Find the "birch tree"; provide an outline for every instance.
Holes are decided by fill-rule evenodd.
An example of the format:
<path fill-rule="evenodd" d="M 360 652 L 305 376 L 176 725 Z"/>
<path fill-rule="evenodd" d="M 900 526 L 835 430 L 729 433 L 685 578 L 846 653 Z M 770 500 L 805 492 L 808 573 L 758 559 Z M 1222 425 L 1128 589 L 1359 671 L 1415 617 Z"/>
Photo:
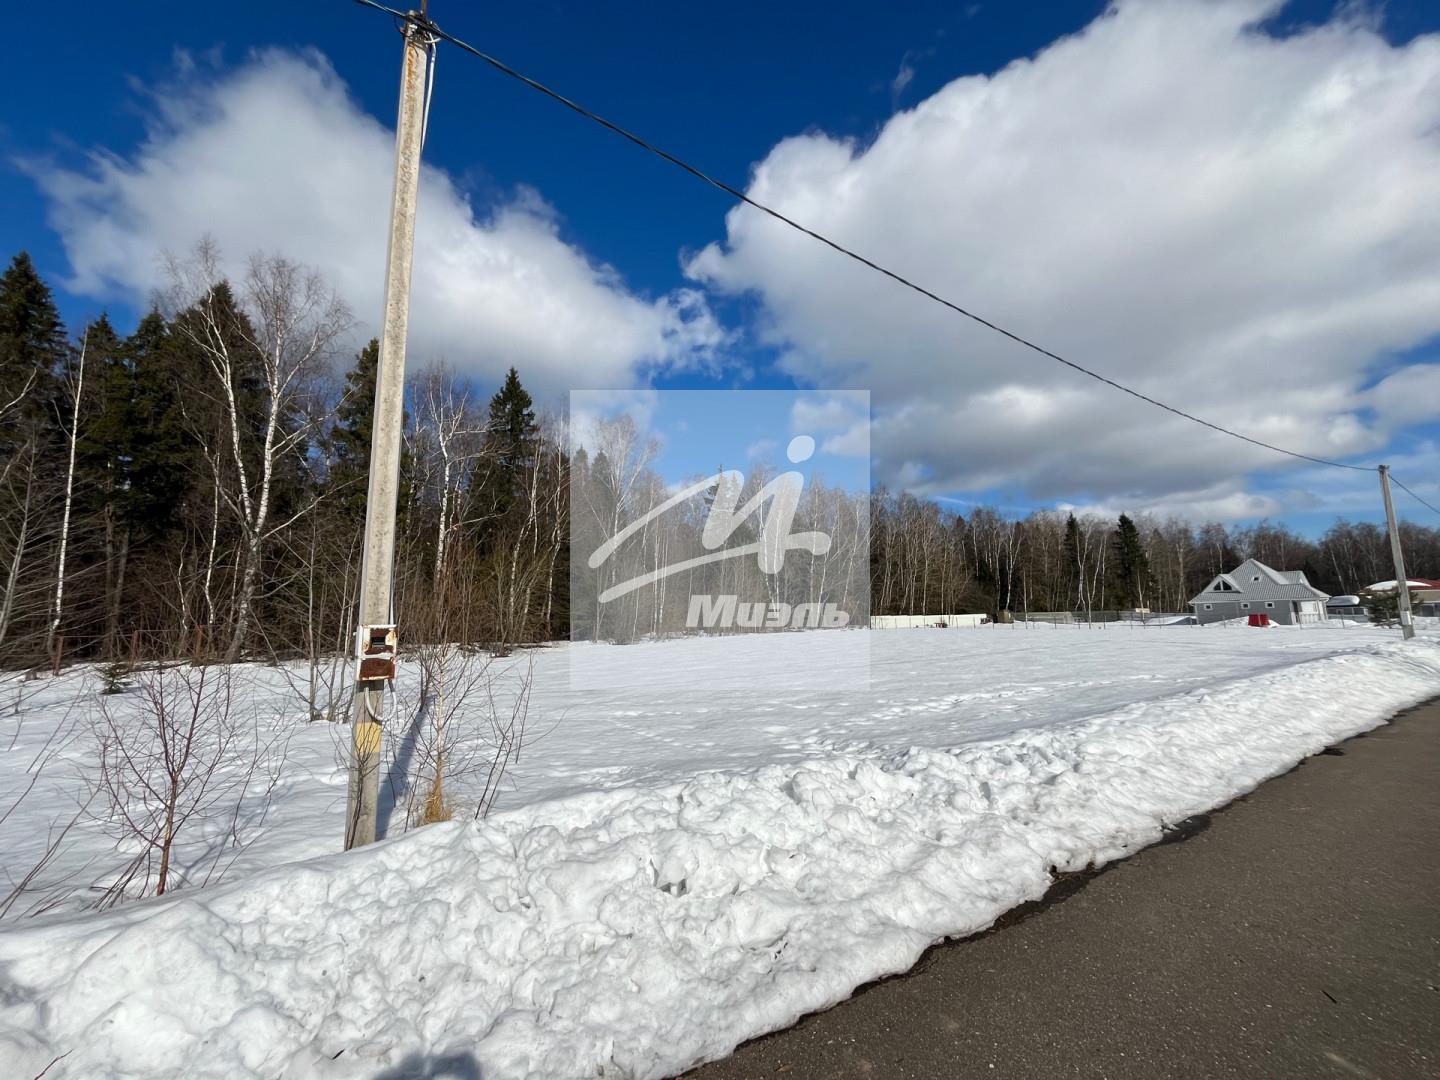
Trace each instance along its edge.
<path fill-rule="evenodd" d="M 468 386 L 456 377 L 454 370 L 442 361 L 427 367 L 414 382 L 413 395 L 416 403 L 415 456 L 424 462 L 423 468 L 433 479 L 438 507 L 431 578 L 437 586 L 442 580 L 450 538 L 459 523 L 462 493 L 468 485 L 471 467 L 482 451 L 486 427 L 475 411 Z"/>
<path fill-rule="evenodd" d="M 293 455 L 302 455 L 321 418 L 314 408 L 319 399 L 317 381 L 326 373 L 335 341 L 352 323 L 348 307 L 317 273 L 278 255 L 255 254 L 249 259 L 242 290 L 244 319 L 236 319 L 223 302 L 220 253 L 212 241 L 202 241 L 187 262 L 171 261 L 170 270 L 174 286 L 173 308 L 189 317 L 176 319 L 176 328 L 205 358 L 222 417 L 234 487 L 218 493 L 238 523 L 242 536 L 235 601 L 226 660 L 237 660 L 246 643 L 266 542 L 314 506 L 310 502 L 281 521 L 272 520 L 274 490 L 280 462 Z M 242 382 L 248 377 L 257 383 L 256 431 L 249 430 L 249 418 L 240 401 Z"/>
<path fill-rule="evenodd" d="M 67 380 L 71 406 L 67 436 L 68 450 L 56 574 L 51 615 L 45 642 L 45 653 L 52 653 L 62 617 L 67 555 L 72 515 L 77 444 L 79 439 L 80 417 L 84 387 L 87 334 L 83 339 L 77 362 Z"/>

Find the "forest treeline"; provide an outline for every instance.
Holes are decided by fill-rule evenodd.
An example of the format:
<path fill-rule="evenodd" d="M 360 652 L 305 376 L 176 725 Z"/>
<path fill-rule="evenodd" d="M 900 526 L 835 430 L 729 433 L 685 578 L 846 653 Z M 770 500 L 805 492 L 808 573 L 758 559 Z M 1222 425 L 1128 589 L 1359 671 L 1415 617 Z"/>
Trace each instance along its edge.
<path fill-rule="evenodd" d="M 1120 515 L 1119 520 L 1038 510 L 1018 521 L 981 506 L 966 516 L 950 514 L 932 501 L 878 491 L 871 496 L 872 611 L 876 614 L 979 612 L 1092 612 L 1147 608 L 1155 612 L 1188 612 L 1188 602 L 1217 575 L 1252 557 L 1278 570 L 1302 570 L 1313 585 L 1332 595 L 1355 594 L 1374 583 L 1395 578 L 1386 530 L 1372 523 L 1337 520 L 1317 541 L 1304 538 L 1282 524 L 1264 521 L 1253 526 L 1196 525 L 1182 518 Z M 1409 576 L 1433 578 L 1440 574 L 1440 530 L 1401 520 L 1400 530 Z"/>
<path fill-rule="evenodd" d="M 280 256 L 254 255 L 234 282 L 222 275 L 220 253 L 206 241 L 167 264 L 169 286 L 130 334 L 120 334 L 104 314 L 82 328 L 64 326 L 49 288 L 24 252 L 0 275 L 0 665 L 13 668 L 84 659 L 116 660 L 179 656 L 280 658 L 329 656 L 350 650 L 369 453 L 377 343 L 347 354 L 354 320 L 339 296 L 317 274 Z M 629 519 L 636 511 L 622 500 L 663 489 L 631 450 L 635 434 L 618 425 L 572 460 L 562 421 L 539 414 L 514 368 L 499 387 L 480 389 L 443 361 L 420 366 L 409 382 L 394 604 L 407 642 L 449 640 L 499 647 L 564 638 L 571 628 L 570 525 L 572 472 L 582 500 L 579 536 Z M 1339 521 L 1316 542 L 1271 523 L 1241 528 L 1141 516 L 1112 519 L 1038 512 L 1016 521 L 984 507 L 960 516 L 929 500 L 879 490 L 862 497 L 817 491 L 804 506 L 820 521 L 849 521 L 854 544 L 869 530 L 871 611 L 877 614 L 1150 608 L 1177 611 L 1215 574 L 1252 555 L 1279 569 L 1303 569 L 1322 590 L 1343 594 L 1392 575 L 1384 531 L 1371 524 Z M 620 640 L 672 629 L 674 619 L 644 615 L 635 603 L 605 624 L 588 595 L 577 598 L 577 627 Z M 1440 576 L 1440 531 L 1406 522 L 1401 528 L 1412 575 Z M 663 539 L 675 552 L 694 548 L 694 516 Z"/>
<path fill-rule="evenodd" d="M 379 348 L 373 339 L 353 356 L 341 353 L 354 323 L 342 300 L 314 273 L 280 256 L 255 255 L 234 283 L 222 276 L 218 251 L 208 242 L 168 265 L 170 285 L 129 336 L 121 336 L 106 316 L 68 333 L 48 288 L 25 253 L 17 254 L 0 280 L 0 661 L 13 668 L 71 659 L 292 657 L 350 651 Z M 408 385 L 394 604 L 411 642 L 441 638 L 505 645 L 562 636 L 568 621 L 565 545 L 568 471 L 559 434 L 547 427 L 513 369 L 487 403 L 445 362 L 420 367 Z"/>

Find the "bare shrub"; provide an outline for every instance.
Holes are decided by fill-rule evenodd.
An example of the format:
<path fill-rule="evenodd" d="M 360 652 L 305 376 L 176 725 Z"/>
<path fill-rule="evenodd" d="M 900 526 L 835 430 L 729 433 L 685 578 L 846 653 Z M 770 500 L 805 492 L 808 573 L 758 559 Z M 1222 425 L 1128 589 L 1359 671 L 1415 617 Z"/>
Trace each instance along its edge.
<path fill-rule="evenodd" d="M 264 739 L 257 718 L 236 713 L 232 670 L 224 664 L 145 669 L 134 676 L 136 706 L 121 709 L 104 697 L 93 722 L 98 773 L 94 779 L 95 815 L 120 845 L 137 848 L 134 859 L 106 889 L 100 906 L 108 906 L 130 895 L 160 895 L 179 884 L 204 884 L 219 877 L 259 829 L 268 811 L 284 757 L 278 738 Z M 176 862 L 177 844 L 194 832 L 205 834 L 207 847 L 182 870 Z"/>
<path fill-rule="evenodd" d="M 76 802 L 68 815 L 55 813 L 56 794 L 45 775 L 63 766 L 63 756 L 79 734 L 74 716 L 68 711 L 56 722 L 50 719 L 45 726 L 45 737 L 32 754 L 15 786 L 5 794 L 6 801 L 0 808 L 0 831 L 34 833 L 24 811 L 31 809 L 36 798 L 43 800 L 49 818 L 43 843 L 28 867 L 6 868 L 0 894 L 0 920 L 13 916 L 33 916 L 56 908 L 78 889 L 85 866 L 58 866 L 71 830 L 86 815 L 91 799 Z M 22 676 L 0 680 L 0 685 L 13 684 L 15 693 L 10 714 L 17 718 L 3 753 L 21 754 L 20 739 L 25 721 L 22 715 L 27 701 L 21 689 L 34 681 Z"/>
<path fill-rule="evenodd" d="M 9 889 L 0 898 L 0 921 L 15 913 L 24 916 L 38 915 L 54 909 L 76 891 L 73 884 L 77 870 L 67 874 L 60 880 L 39 885 L 43 878 L 60 856 L 70 832 L 88 812 L 93 794 L 67 817 L 49 824 L 41 853 L 18 878 L 7 872 Z M 32 795 L 40 771 L 36 769 L 21 792 L 0 816 L 0 827 L 4 824 L 26 798 Z M 28 906 L 20 909 L 21 900 L 31 898 Z"/>
<path fill-rule="evenodd" d="M 482 819 L 494 805 L 507 769 L 526 742 L 532 672 L 530 663 L 501 662 L 489 654 L 448 642 L 419 646 L 406 661 L 419 669 L 411 692 L 397 696 L 397 715 L 407 718 L 405 728 L 388 755 L 386 773 L 389 801 L 387 824 L 401 816 L 401 827 L 406 829 L 463 815 Z"/>

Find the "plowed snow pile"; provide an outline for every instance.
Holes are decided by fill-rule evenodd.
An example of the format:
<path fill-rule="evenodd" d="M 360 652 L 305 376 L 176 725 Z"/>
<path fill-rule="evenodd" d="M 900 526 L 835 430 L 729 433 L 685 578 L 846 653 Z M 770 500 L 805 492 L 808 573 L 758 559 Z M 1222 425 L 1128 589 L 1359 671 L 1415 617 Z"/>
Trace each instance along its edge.
<path fill-rule="evenodd" d="M 105 913 L 17 923 L 0 935 L 0 1056 L 6 1076 L 135 1077 L 569 1077 L 669 1075 L 848 995 L 859 983 L 908 968 L 933 940 L 982 930 L 1007 908 L 1042 895 L 1055 873 L 1113 860 L 1157 839 L 1166 826 L 1226 802 L 1319 750 L 1440 692 L 1440 643 L 1386 643 L 1367 635 L 1222 635 L 1190 631 L 1198 659 L 1173 680 L 1130 690 L 1130 705 L 1056 691 L 1072 708 L 997 718 L 1000 698 L 964 706 L 981 673 L 963 660 L 963 631 L 916 636 L 931 656 L 908 673 L 940 704 L 920 721 L 902 708 L 877 729 L 890 699 L 825 703 L 849 741 L 767 756 L 774 764 L 737 763 L 716 752 L 721 768 L 571 793 L 498 813 L 485 822 L 436 825 L 362 851 L 255 870 L 227 883 Z M 754 720 L 743 664 L 688 701 L 712 731 Z M 1108 635 L 1098 670 L 1115 685 L 1146 674 L 1144 658 L 1179 631 Z M 636 662 L 662 666 L 669 645 L 635 647 Z M 1268 650 L 1263 661 L 1241 661 L 1245 642 Z M 823 668 L 794 676 L 823 687 Z M 1067 653 L 1051 645 L 1049 663 L 1064 665 Z M 871 717 L 862 742 L 853 718 Z M 806 731 L 825 721 L 809 710 Z"/>

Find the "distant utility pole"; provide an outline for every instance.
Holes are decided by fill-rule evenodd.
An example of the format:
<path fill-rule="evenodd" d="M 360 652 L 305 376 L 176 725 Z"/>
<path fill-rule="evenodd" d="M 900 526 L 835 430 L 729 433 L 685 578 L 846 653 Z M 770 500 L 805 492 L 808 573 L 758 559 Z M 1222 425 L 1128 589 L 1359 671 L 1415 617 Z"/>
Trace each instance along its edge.
<path fill-rule="evenodd" d="M 345 846 L 346 850 L 376 840 L 382 725 L 386 715 L 386 692 L 395 675 L 398 641 L 393 614 L 392 587 L 396 516 L 403 431 L 405 362 L 416 206 L 426 105 L 426 76 L 434 43 L 424 14 L 407 13 L 404 31 L 404 54 L 397 125 L 395 175 L 388 246 L 383 318 L 376 383 L 358 614 L 356 680 L 352 714 L 352 753 L 349 771 Z"/>
<path fill-rule="evenodd" d="M 1388 465 L 1379 465 L 1379 471 L 1396 579 L 1398 614 L 1404 640 L 1414 638 L 1414 630 L 1409 591 L 1401 544 L 1391 495 Z"/>

